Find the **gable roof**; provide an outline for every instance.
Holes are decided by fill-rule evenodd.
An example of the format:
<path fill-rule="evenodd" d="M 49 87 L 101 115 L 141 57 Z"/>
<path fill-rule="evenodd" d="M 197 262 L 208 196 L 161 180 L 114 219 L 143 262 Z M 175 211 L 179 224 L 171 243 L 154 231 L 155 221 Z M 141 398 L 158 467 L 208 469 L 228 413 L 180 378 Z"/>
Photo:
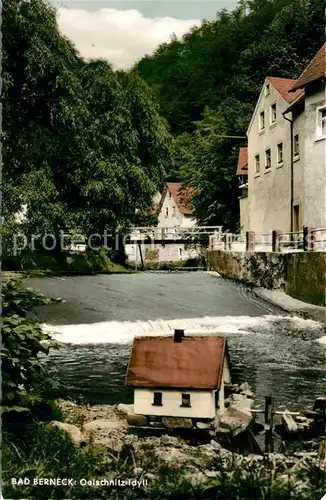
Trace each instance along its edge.
<path fill-rule="evenodd" d="M 274 77 L 266 77 L 263 85 L 253 113 L 247 130 L 247 136 L 251 128 L 258 109 L 262 98 L 264 95 L 264 89 L 267 80 L 271 84 L 280 95 L 285 102 L 289 103 L 298 97 L 301 93 L 305 92 L 303 90 L 299 90 L 294 94 L 288 92 L 293 85 L 295 81 L 293 79 Z"/>
<path fill-rule="evenodd" d="M 237 172 L 237 176 L 249 175 L 248 174 L 248 148 L 246 147 L 240 147 L 238 159 Z"/>
<path fill-rule="evenodd" d="M 299 89 L 312 82 L 320 79 L 325 77 L 326 69 L 326 42 L 324 44 L 314 57 L 300 76 L 295 82 L 291 89 L 291 92 L 295 92 L 298 88 Z"/>
<path fill-rule="evenodd" d="M 225 337 L 201 336 L 185 336 L 180 343 L 174 342 L 173 336 L 157 336 L 153 337 L 135 337 L 125 382 L 126 385 L 136 387 L 146 387 L 207 389 L 220 388 L 222 380 L 224 359 L 227 354 L 227 342 Z"/>
<path fill-rule="evenodd" d="M 303 90 L 299 89 L 294 93 L 289 91 L 293 86 L 296 80 L 286 78 L 272 77 L 267 77 L 268 80 L 274 87 L 285 101 L 289 103 L 303 93 Z"/>
<path fill-rule="evenodd" d="M 193 188 L 187 187 L 183 187 L 183 183 L 173 182 L 168 182 L 166 185 L 166 189 L 162 200 L 162 204 L 168 191 L 173 198 L 181 214 L 186 215 L 192 215 L 193 212 L 191 206 L 191 200 L 193 195 L 195 191 Z"/>

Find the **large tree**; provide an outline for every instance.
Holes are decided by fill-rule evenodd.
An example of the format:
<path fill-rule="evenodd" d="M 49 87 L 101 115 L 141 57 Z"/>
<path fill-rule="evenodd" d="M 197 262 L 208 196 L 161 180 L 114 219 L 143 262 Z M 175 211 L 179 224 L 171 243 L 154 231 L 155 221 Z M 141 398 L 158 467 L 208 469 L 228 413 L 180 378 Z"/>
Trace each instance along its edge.
<path fill-rule="evenodd" d="M 62 36 L 58 29 L 55 10 L 42 0 L 9 0 L 4 4 L 2 25 L 3 39 L 3 149 L 4 157 L 3 176 L 4 212 L 6 224 L 13 224 L 13 216 L 23 205 L 27 205 L 27 219 L 21 227 L 28 234 L 51 233 L 56 235 L 61 230 L 65 231 L 102 232 L 105 228 L 112 231 L 133 223 L 140 211 L 145 212 L 151 205 L 151 200 L 165 175 L 165 168 L 169 161 L 171 139 L 166 121 L 161 117 L 152 92 L 138 75 L 113 71 L 109 63 L 102 61 L 84 62 L 68 39 Z"/>

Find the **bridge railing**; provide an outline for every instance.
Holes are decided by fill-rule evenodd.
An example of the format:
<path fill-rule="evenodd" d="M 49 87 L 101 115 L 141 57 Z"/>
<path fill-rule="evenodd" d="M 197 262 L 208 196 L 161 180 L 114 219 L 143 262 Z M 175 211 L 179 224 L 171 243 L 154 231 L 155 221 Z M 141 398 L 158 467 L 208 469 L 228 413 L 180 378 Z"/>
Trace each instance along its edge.
<path fill-rule="evenodd" d="M 207 235 L 217 234 L 222 233 L 223 226 L 191 226 L 189 227 L 133 227 L 127 237 L 133 240 L 140 240 L 146 243 L 146 239 L 155 240 L 173 240 L 184 239 L 189 238 L 190 240 L 200 236 Z"/>
<path fill-rule="evenodd" d="M 326 251 L 326 228 L 318 229 L 304 227 L 303 231 L 293 232 L 270 231 L 269 233 L 258 233 L 251 231 L 245 233 L 239 234 L 226 233 L 214 234 L 209 237 L 209 250 L 217 250 L 246 252 L 280 252 L 284 253 L 289 252 L 314 251 L 317 252 Z"/>

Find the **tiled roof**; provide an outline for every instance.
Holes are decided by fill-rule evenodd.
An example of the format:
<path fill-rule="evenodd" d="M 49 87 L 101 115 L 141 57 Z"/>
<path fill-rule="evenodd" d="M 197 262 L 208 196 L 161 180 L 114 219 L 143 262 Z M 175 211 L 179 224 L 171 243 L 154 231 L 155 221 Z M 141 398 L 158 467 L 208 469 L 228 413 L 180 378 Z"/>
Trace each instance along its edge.
<path fill-rule="evenodd" d="M 295 80 L 291 79 L 275 77 L 267 77 L 268 80 L 274 87 L 285 101 L 289 103 L 298 97 L 298 95 L 302 94 L 304 92 L 301 88 L 295 92 L 290 92 L 290 90 L 293 86 L 295 82 Z"/>
<path fill-rule="evenodd" d="M 192 215 L 192 209 L 190 204 L 192 196 L 194 193 L 194 189 L 189 187 L 183 188 L 182 183 L 170 182 L 166 184 L 167 190 L 171 195 L 174 199 L 179 210 L 181 214 L 186 215 Z"/>
<path fill-rule="evenodd" d="M 153 337 L 135 337 L 125 382 L 127 386 L 142 387 L 166 387 L 204 389 L 220 388 L 222 379 L 224 359 L 227 354 L 227 343 L 225 337 L 200 336 L 184 337 L 180 343 L 174 342 L 173 336 L 157 336 Z"/>
<path fill-rule="evenodd" d="M 247 147 L 241 147 L 239 151 L 237 173 L 238 176 L 248 175 L 248 151 Z"/>
<path fill-rule="evenodd" d="M 307 67 L 300 76 L 295 82 L 291 89 L 291 92 L 295 91 L 303 87 L 307 84 L 320 79 L 326 76 L 326 42 L 317 53 Z"/>

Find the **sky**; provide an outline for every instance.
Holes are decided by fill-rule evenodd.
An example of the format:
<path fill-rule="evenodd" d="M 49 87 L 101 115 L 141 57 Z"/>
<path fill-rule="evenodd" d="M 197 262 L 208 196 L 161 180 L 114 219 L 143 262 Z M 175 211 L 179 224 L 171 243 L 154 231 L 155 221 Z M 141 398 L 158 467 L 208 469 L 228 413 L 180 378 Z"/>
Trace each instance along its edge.
<path fill-rule="evenodd" d="M 200 25 L 201 19 L 214 20 L 216 12 L 224 8 L 231 10 L 237 5 L 238 0 L 114 0 L 51 0 L 58 11 L 58 22 L 61 32 L 74 43 L 81 56 L 87 59 L 93 59 L 102 58 L 108 60 L 117 69 L 126 69 L 130 67 L 144 55 L 153 53 L 159 44 L 168 41 L 173 33 L 180 37 L 189 30 L 191 26 Z"/>

